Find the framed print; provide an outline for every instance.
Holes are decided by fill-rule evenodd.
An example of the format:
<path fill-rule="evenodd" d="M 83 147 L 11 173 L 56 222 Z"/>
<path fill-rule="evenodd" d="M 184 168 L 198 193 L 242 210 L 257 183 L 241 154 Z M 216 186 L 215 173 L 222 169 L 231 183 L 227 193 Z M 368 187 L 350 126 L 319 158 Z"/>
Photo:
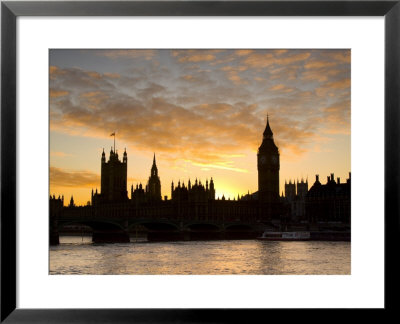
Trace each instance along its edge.
<path fill-rule="evenodd" d="M 394 308 L 394 301 L 390 296 L 399 285 L 391 261 L 398 233 L 399 71 L 399 1 L 258 1 L 252 2 L 230 1 L 25 2 L 4 1 L 1 8 L 2 31 L 1 178 L 1 321 L 10 322 L 230 322 L 241 316 L 266 316 L 270 308 Z"/>

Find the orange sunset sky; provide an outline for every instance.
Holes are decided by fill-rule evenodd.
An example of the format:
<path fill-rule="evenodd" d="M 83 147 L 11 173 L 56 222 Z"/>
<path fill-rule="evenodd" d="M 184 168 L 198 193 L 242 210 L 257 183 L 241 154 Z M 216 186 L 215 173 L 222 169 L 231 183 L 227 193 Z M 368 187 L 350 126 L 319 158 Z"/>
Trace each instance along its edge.
<path fill-rule="evenodd" d="M 350 50 L 292 50 L 288 49 L 258 50 L 245 49 L 235 50 L 50 50 L 50 111 L 50 194 L 64 195 L 66 204 L 73 194 L 76 205 L 86 204 L 90 200 L 91 188 L 100 190 L 101 151 L 105 148 L 107 160 L 114 139 L 109 135 L 116 131 L 116 147 L 121 157 L 125 147 L 128 154 L 128 191 L 139 182 L 146 185 L 155 151 L 163 195 L 170 197 L 170 185 L 179 181 L 214 179 L 217 197 L 231 197 L 257 191 L 257 148 L 261 144 L 267 113 L 276 143 L 280 151 L 280 192 L 284 191 L 285 180 L 308 179 L 310 188 L 318 173 L 323 184 L 330 172 L 345 181 L 350 170 Z"/>

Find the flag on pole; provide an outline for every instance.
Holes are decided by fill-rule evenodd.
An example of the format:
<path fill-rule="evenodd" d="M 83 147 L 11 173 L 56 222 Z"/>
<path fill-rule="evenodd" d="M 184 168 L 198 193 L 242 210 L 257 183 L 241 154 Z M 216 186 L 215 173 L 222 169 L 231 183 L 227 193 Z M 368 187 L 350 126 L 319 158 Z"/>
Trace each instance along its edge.
<path fill-rule="evenodd" d="M 115 136 L 115 132 L 114 132 L 109 136 Z"/>

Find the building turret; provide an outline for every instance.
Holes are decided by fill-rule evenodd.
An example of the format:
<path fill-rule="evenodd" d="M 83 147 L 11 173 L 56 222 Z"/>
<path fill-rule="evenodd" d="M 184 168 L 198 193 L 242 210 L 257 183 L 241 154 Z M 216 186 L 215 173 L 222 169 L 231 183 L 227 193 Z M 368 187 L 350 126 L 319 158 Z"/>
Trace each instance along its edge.
<path fill-rule="evenodd" d="M 73 197 L 73 195 L 72 195 L 70 200 L 69 207 L 74 207 L 75 205 Z"/>
<path fill-rule="evenodd" d="M 122 202 L 128 200 L 127 181 L 127 154 L 125 150 L 124 157 L 124 161 L 120 161 L 116 152 L 115 154 L 111 146 L 109 160 L 106 162 L 105 154 L 103 149 L 101 161 L 101 191 L 99 201 L 104 202 Z"/>
<path fill-rule="evenodd" d="M 210 183 L 209 194 L 209 199 L 214 200 L 215 200 L 215 190 L 213 178 L 211 177 Z"/>
<path fill-rule="evenodd" d="M 302 178 L 300 183 L 298 180 L 297 185 L 297 195 L 302 198 L 303 198 L 307 195 L 308 189 L 308 180 L 306 181 Z"/>
<path fill-rule="evenodd" d="M 153 164 L 151 170 L 151 175 L 154 176 L 158 176 L 158 169 L 156 165 L 155 153 L 154 152 L 153 160 Z"/>
<path fill-rule="evenodd" d="M 148 199 L 151 201 L 159 201 L 162 199 L 161 196 L 161 186 L 160 179 L 158 175 L 158 169 L 156 163 L 155 152 L 153 158 L 153 163 L 151 169 L 151 174 L 148 181 L 147 188 L 146 192 L 148 193 Z"/>
<path fill-rule="evenodd" d="M 105 151 L 104 153 L 104 149 L 103 147 L 102 157 L 101 158 L 101 162 L 104 163 L 106 162 Z"/>
<path fill-rule="evenodd" d="M 126 147 L 123 155 L 123 163 L 127 163 L 127 156 Z"/>
<path fill-rule="evenodd" d="M 293 184 L 291 178 L 288 183 L 285 180 L 285 196 L 290 203 L 295 197 L 296 195 L 296 186 L 294 182 Z"/>

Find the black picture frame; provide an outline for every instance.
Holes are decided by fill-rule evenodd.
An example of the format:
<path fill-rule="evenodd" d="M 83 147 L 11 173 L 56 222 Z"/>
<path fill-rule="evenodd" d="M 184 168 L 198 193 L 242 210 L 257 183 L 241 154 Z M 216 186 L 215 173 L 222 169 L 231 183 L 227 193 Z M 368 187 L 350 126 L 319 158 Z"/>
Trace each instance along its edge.
<path fill-rule="evenodd" d="M 164 323 L 198 323 L 243 322 L 244 317 L 248 323 L 270 315 L 277 310 L 257 309 L 212 309 L 203 310 L 187 309 L 16 309 L 16 302 L 16 158 L 16 19 L 20 16 L 384 16 L 385 22 L 385 196 L 385 310 L 395 310 L 399 278 L 394 263 L 398 256 L 399 216 L 400 197 L 399 192 L 399 157 L 400 153 L 399 140 L 400 117 L 399 113 L 400 93 L 400 1 L 320 1 L 141 1 L 135 2 L 101 1 L 80 2 L 48 1 L 16 1 L 5 1 L 1 3 L 1 296 L 1 322 L 12 323 L 145 323 L 151 322 Z"/>

